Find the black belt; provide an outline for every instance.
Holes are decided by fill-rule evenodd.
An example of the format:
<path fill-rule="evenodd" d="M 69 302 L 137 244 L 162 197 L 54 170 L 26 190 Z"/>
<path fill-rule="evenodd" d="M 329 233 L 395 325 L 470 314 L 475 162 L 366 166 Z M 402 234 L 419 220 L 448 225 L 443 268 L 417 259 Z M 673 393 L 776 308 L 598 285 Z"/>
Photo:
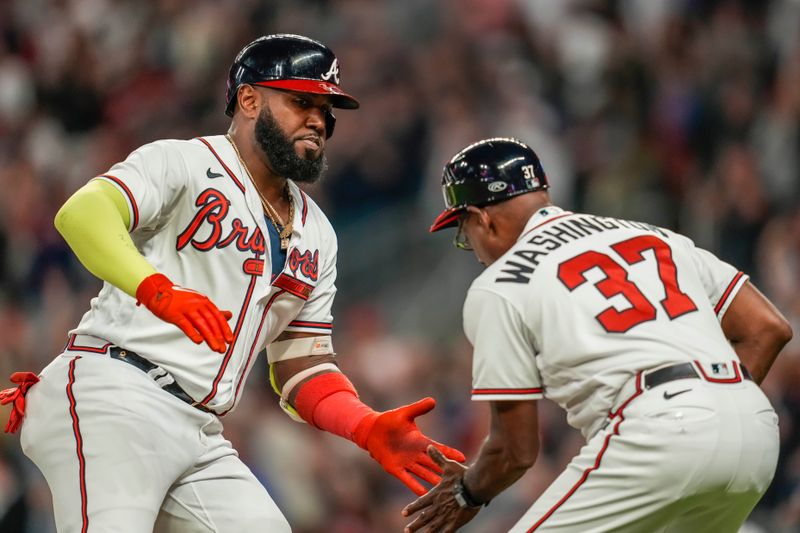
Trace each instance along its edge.
<path fill-rule="evenodd" d="M 645 389 L 649 389 L 668 382 L 680 379 L 702 379 L 692 363 L 681 363 L 659 369 L 645 375 L 643 380 Z M 752 380 L 751 376 L 747 370 L 743 365 L 739 365 L 743 379 Z M 735 362 L 731 364 L 739 364 Z"/>
<path fill-rule="evenodd" d="M 187 393 L 180 386 L 173 378 L 172 383 L 161 385 L 157 381 L 161 376 L 154 376 L 151 371 L 159 369 L 167 376 L 167 372 L 158 366 L 134 352 L 115 346 L 109 349 L 110 358 L 125 362 L 141 370 L 147 374 L 164 390 L 184 402 L 202 411 L 212 413 L 212 411 L 204 406 L 199 404 Z"/>

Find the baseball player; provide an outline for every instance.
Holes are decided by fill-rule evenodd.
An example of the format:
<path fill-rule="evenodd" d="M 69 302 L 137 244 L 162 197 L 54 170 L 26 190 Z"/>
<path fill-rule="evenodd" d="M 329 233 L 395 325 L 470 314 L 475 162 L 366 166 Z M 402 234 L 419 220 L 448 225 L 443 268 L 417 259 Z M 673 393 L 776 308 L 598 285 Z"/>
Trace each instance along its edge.
<path fill-rule="evenodd" d="M 441 484 L 403 510 L 404 516 L 416 515 L 405 531 L 452 532 L 469 520 L 496 495 L 511 485 L 534 463 L 538 450 L 537 400 L 547 397 L 566 410 L 568 422 L 582 432 L 588 442 L 562 473 L 514 526 L 512 532 L 736 532 L 771 482 L 776 465 L 779 439 L 776 414 L 758 385 L 792 333 L 785 319 L 743 274 L 677 233 L 647 224 L 567 211 L 550 204 L 547 178 L 535 152 L 514 139 L 493 138 L 466 147 L 445 166 L 442 182 L 446 207 L 430 231 L 457 226 L 456 245 L 473 250 L 486 269 L 471 285 L 464 306 L 464 330 L 474 348 L 472 399 L 491 402 L 491 429 L 475 461 L 467 468 L 429 450 L 444 471 Z"/>
<path fill-rule="evenodd" d="M 337 367 L 331 338 L 337 250 L 336 235 L 322 211 L 295 183 L 315 181 L 325 168 L 324 147 L 335 126 L 332 108 L 356 109 L 359 103 L 340 88 L 340 65 L 330 48 L 303 36 L 281 34 L 262 37 L 247 45 L 237 56 L 229 72 L 226 113 L 233 118 L 227 134 L 184 140 L 160 140 L 142 147 L 76 192 L 57 213 L 56 226 L 84 265 L 106 283 L 60 353 L 40 374 L 18 373 L 11 378 L 19 385 L 2 393 L 3 403 L 14 403 L 8 431 L 21 426 L 22 451 L 41 469 L 53 494 L 56 524 L 60 532 L 286 532 L 291 530 L 280 510 L 223 436 L 221 418 L 236 407 L 256 356 L 265 349 L 281 406 L 294 418 L 353 441 L 418 494 L 426 492 L 420 480 L 435 484 L 441 471 L 424 451 L 432 442 L 417 429 L 414 418 L 434 408 L 432 397 L 388 412 L 375 412 L 359 400 L 355 388 Z M 447 457 L 463 462 L 462 453 L 435 443 Z"/>

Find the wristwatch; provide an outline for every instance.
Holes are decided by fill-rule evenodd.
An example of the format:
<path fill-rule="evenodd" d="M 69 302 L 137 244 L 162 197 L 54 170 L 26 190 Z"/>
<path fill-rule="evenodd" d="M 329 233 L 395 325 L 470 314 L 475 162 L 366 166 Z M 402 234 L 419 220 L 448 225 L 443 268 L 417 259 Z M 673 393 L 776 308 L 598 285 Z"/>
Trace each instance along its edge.
<path fill-rule="evenodd" d="M 454 498 L 460 508 L 477 508 L 488 505 L 489 501 L 485 502 L 481 502 L 475 499 L 469 492 L 464 484 L 463 476 L 457 479 L 453 488 Z"/>

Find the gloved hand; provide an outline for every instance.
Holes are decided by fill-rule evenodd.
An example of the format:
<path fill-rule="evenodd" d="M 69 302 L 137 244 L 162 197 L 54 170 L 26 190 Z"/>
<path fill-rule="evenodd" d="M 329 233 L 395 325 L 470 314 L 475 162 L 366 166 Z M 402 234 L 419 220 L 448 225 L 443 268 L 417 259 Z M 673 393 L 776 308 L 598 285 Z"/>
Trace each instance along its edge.
<path fill-rule="evenodd" d="M 174 284 L 164 274 L 156 273 L 147 277 L 141 282 L 136 291 L 137 305 L 143 304 L 157 317 L 178 327 L 196 344 L 205 341 L 212 350 L 221 353 L 226 353 L 226 344 L 233 341 L 233 335 L 227 321 L 232 317 L 231 311 L 220 311 L 213 302 L 204 295 L 196 291 L 180 287 Z"/>
<path fill-rule="evenodd" d="M 25 399 L 28 389 L 39 381 L 39 377 L 35 374 L 30 372 L 16 372 L 11 375 L 10 380 L 18 386 L 0 391 L 0 404 L 5 405 L 12 402 L 12 409 L 9 415 L 9 419 L 5 428 L 5 433 L 16 433 L 20 426 L 24 416 L 26 404 Z"/>
<path fill-rule="evenodd" d="M 410 475 L 413 474 L 434 485 L 439 482 L 442 469 L 431 459 L 426 451 L 429 445 L 435 446 L 449 459 L 459 462 L 465 462 L 465 456 L 459 451 L 432 440 L 425 436 L 415 424 L 414 419 L 432 410 L 435 406 L 435 399 L 428 397 L 411 404 L 381 413 L 375 412 L 368 415 L 358 424 L 353 435 L 353 442 L 367 450 L 370 454 L 386 471 L 399 479 L 418 495 L 424 495 L 428 490 Z"/>

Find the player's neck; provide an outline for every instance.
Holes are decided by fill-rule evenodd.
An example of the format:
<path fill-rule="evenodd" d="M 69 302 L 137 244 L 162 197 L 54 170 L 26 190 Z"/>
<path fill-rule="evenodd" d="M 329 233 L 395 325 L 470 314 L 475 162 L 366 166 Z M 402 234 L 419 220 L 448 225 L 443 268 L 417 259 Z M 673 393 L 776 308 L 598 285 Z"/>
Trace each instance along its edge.
<path fill-rule="evenodd" d="M 520 195 L 506 202 L 507 206 L 506 210 L 508 231 L 509 235 L 514 237 L 514 243 L 519 238 L 531 217 L 541 209 L 545 207 L 553 205 L 547 192 L 542 191 Z"/>
<path fill-rule="evenodd" d="M 266 157 L 252 138 L 249 138 L 232 126 L 228 133 L 249 173 L 254 184 L 270 203 L 277 206 L 286 204 L 285 188 L 286 184 L 286 179 L 278 175 L 272 170 Z"/>
<path fill-rule="evenodd" d="M 487 206 L 487 211 L 491 213 L 493 224 L 493 230 L 491 236 L 487 241 L 484 247 L 484 259 L 488 266 L 501 257 L 516 244 L 523 232 L 528 222 L 533 215 L 542 208 L 552 204 L 548 194 L 542 191 L 517 196 L 495 205 Z"/>

